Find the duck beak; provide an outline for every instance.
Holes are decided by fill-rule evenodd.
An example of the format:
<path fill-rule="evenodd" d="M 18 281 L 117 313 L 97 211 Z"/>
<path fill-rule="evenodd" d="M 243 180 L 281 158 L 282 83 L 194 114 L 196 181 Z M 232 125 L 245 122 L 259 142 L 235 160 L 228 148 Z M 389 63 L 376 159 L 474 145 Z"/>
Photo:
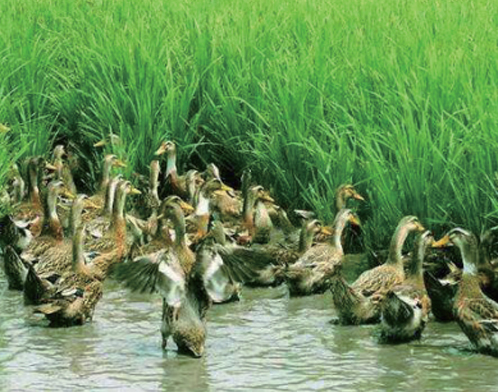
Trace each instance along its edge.
<path fill-rule="evenodd" d="M 193 349 L 193 347 L 189 346 L 188 347 L 189 350 L 195 358 L 200 358 L 202 357 L 204 352 L 204 348 L 202 347 L 201 347 L 197 350 Z"/>
<path fill-rule="evenodd" d="M 100 209 L 100 207 L 94 203 L 89 200 L 88 199 L 87 197 L 87 201 L 85 207 L 87 209 Z"/>
<path fill-rule="evenodd" d="M 182 200 L 179 204 L 181 209 L 186 213 L 190 213 L 194 211 L 194 207 L 188 203 L 183 201 Z"/>
<path fill-rule="evenodd" d="M 360 193 L 354 193 L 352 197 L 357 200 L 364 201 L 365 201 L 364 197 L 359 194 Z"/>
<path fill-rule="evenodd" d="M 115 159 L 113 162 L 113 166 L 116 167 L 125 168 L 127 167 L 126 163 L 125 163 L 120 159 Z"/>
<path fill-rule="evenodd" d="M 358 217 L 353 215 L 353 216 L 350 217 L 350 224 L 356 226 L 361 226 L 361 223 Z"/>
<path fill-rule="evenodd" d="M 331 236 L 333 233 L 333 229 L 327 226 L 323 226 L 320 231 L 320 233 L 327 236 Z"/>
<path fill-rule="evenodd" d="M 276 201 L 268 194 L 264 194 L 261 198 L 262 201 L 271 202 L 269 203 L 273 203 Z"/>
<path fill-rule="evenodd" d="M 233 188 L 230 187 L 224 184 L 222 184 L 222 186 L 220 190 L 223 191 L 228 192 L 232 192 L 234 191 Z"/>
<path fill-rule="evenodd" d="M 164 142 L 163 144 L 161 144 L 160 148 L 156 151 L 154 155 L 159 156 L 164 154 L 167 150 L 167 146 Z"/>
<path fill-rule="evenodd" d="M 106 145 L 107 143 L 108 142 L 104 139 L 94 144 L 93 147 L 102 147 Z"/>
<path fill-rule="evenodd" d="M 437 241 L 432 244 L 432 248 L 440 248 L 447 247 L 452 245 L 449 235 L 446 235 Z"/>
<path fill-rule="evenodd" d="M 423 225 L 418 222 L 416 224 L 416 230 L 420 232 L 422 232 L 426 231 L 426 230 Z"/>
<path fill-rule="evenodd" d="M 64 197 L 68 198 L 70 200 L 75 200 L 77 196 L 71 192 L 67 190 L 64 190 L 62 193 Z"/>
<path fill-rule="evenodd" d="M 0 133 L 6 133 L 10 131 L 11 129 L 5 125 L 4 124 L 0 124 Z"/>
<path fill-rule="evenodd" d="M 57 168 L 53 165 L 49 163 L 46 163 L 45 165 L 45 169 L 49 170 L 50 171 L 57 171 Z"/>
<path fill-rule="evenodd" d="M 139 195 L 143 193 L 138 189 L 133 186 L 131 186 L 130 193 L 132 195 Z"/>

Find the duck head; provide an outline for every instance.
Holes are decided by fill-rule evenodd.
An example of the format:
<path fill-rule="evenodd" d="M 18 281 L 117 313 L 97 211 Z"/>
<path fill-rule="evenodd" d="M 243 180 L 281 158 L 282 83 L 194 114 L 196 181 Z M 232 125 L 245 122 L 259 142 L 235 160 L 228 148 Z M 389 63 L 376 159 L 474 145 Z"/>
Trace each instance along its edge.
<path fill-rule="evenodd" d="M 461 228 L 454 228 L 436 242 L 434 242 L 432 246 L 436 248 L 445 247 L 454 245 L 458 247 L 461 253 L 464 267 L 463 272 L 464 273 L 475 275 L 478 273 L 477 267 L 478 259 L 478 242 L 476 237 L 473 233 Z"/>
<path fill-rule="evenodd" d="M 357 200 L 364 201 L 365 199 L 358 193 L 353 185 L 349 184 L 344 184 L 339 186 L 336 192 L 336 206 L 338 211 L 344 208 L 346 208 L 347 200 L 352 198 Z"/>

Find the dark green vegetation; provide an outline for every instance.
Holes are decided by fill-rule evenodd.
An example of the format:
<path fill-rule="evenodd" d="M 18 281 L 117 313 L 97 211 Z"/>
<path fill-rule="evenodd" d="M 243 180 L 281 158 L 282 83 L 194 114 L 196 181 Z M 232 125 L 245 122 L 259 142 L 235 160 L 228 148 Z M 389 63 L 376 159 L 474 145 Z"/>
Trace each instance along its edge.
<path fill-rule="evenodd" d="M 352 181 L 368 199 L 368 207 L 362 210 L 368 239 L 384 245 L 402 214 L 416 214 L 429 227 L 462 225 L 478 233 L 498 219 L 496 183 L 498 140 L 498 2 L 485 0 L 410 1 L 396 0 L 305 0 L 288 3 L 275 0 L 126 1 L 122 0 L 3 0 L 0 5 L 0 122 L 8 123 L 13 131 L 1 136 L 0 175 L 18 150 L 23 154 L 48 154 L 53 142 L 68 142 L 80 146 L 86 162 L 97 160 L 89 146 L 111 131 L 123 138 L 129 172 L 145 172 L 161 139 L 170 138 L 178 143 L 180 169 L 215 161 L 228 181 L 239 176 L 243 168 L 252 167 L 256 179 L 271 189 L 279 203 L 291 207 L 312 207 L 328 220 L 334 215 L 333 194 L 337 184 Z M 91 183 L 93 172 L 87 169 L 84 181 Z"/>

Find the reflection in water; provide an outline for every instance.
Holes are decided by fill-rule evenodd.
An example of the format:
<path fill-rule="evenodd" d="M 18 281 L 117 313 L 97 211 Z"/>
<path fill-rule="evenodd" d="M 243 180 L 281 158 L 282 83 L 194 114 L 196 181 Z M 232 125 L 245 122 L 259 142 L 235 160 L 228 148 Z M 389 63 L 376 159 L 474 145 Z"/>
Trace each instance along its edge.
<path fill-rule="evenodd" d="M 20 293 L 7 291 L 5 279 L 0 274 L 0 390 L 95 391 L 113 389 L 124 391 L 186 390 L 190 391 L 259 390 L 379 390 L 494 390 L 498 382 L 497 359 L 472 353 L 468 349 L 467 340 L 455 324 L 430 323 L 421 342 L 392 346 L 378 344 L 374 336 L 377 326 L 348 327 L 332 325 L 330 321 L 334 316 L 329 295 L 289 299 L 285 288 L 244 290 L 242 301 L 212 308 L 208 316 L 208 338 L 205 358 L 198 359 L 177 355 L 174 344 L 170 343 L 166 352 L 162 352 L 160 331 L 161 303 L 159 297 L 142 296 L 128 293 L 112 282 L 107 283 L 104 297 L 97 307 L 94 322 L 85 326 L 66 329 L 50 329 L 24 305 Z"/>

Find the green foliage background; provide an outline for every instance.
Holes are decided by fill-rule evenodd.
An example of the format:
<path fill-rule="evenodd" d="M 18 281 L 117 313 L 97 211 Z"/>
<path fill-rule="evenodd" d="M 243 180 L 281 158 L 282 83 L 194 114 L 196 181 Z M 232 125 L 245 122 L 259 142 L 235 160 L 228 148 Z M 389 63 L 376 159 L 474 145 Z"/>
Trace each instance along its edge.
<path fill-rule="evenodd" d="M 464 226 L 478 233 L 497 221 L 497 199 L 495 184 L 498 144 L 498 2 L 483 0 L 299 0 L 288 2 L 273 0 L 141 0 L 3 0 L 0 4 L 0 122 L 8 123 L 13 130 L 1 139 L 0 175 L 17 154 L 48 154 L 54 142 L 66 142 L 82 156 L 82 182 L 95 183 L 94 163 L 100 159 L 90 145 L 111 131 L 122 136 L 129 171 L 145 172 L 160 141 L 169 137 L 178 143 L 180 170 L 214 161 L 220 165 L 224 177 L 233 182 L 245 167 L 252 167 L 255 179 L 271 189 L 279 202 L 288 207 L 312 207 L 327 221 L 334 216 L 334 189 L 343 182 L 353 182 L 369 201 L 361 210 L 368 241 L 377 245 L 385 244 L 401 215 L 415 214 L 429 227 Z"/>

